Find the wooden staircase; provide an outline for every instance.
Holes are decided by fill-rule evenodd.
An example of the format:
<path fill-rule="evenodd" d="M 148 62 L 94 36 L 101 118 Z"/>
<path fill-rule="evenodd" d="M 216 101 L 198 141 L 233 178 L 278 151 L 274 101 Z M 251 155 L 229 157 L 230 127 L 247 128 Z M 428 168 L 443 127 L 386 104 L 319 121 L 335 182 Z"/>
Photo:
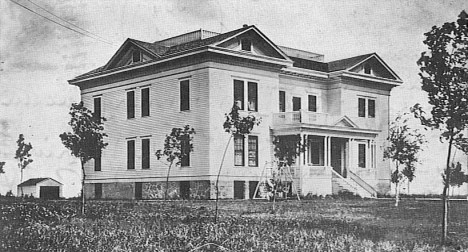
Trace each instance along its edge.
<path fill-rule="evenodd" d="M 340 192 L 350 192 L 358 195 L 363 198 L 377 198 L 377 191 L 371 186 L 366 182 L 350 171 L 348 173 L 349 178 L 345 178 L 335 171 L 336 170 L 331 169 L 332 171 L 332 190 L 333 194 L 337 194 Z"/>

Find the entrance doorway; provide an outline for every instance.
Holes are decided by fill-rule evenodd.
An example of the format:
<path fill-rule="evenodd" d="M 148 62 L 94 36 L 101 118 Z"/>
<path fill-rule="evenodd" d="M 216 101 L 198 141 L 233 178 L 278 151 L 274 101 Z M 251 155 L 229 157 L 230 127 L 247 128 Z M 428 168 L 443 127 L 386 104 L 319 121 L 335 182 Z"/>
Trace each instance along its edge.
<path fill-rule="evenodd" d="M 341 138 L 331 138 L 331 165 L 336 172 L 345 178 L 347 177 L 347 144 L 347 139 Z"/>

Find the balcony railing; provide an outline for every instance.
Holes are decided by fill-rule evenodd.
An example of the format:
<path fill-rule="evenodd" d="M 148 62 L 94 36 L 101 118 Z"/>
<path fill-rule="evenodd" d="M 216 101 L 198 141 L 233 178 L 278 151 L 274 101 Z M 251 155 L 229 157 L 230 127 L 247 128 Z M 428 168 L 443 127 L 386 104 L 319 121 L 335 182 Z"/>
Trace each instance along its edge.
<path fill-rule="evenodd" d="M 300 111 L 294 111 L 296 112 L 291 112 L 273 113 L 273 124 L 276 125 L 295 124 L 300 123 L 304 123 L 324 125 L 329 125 L 329 123 L 332 123 L 329 115 L 325 113 L 312 112 Z"/>

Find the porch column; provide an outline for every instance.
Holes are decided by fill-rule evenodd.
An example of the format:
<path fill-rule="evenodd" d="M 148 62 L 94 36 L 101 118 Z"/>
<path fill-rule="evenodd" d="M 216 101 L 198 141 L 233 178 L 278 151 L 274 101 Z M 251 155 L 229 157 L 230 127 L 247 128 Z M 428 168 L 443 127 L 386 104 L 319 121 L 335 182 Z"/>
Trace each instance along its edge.
<path fill-rule="evenodd" d="M 328 137 L 324 136 L 324 142 L 323 140 L 324 146 L 323 150 L 324 160 L 324 166 L 327 166 L 328 164 L 328 151 L 327 153 L 328 147 L 328 143 L 327 138 Z"/>
<path fill-rule="evenodd" d="M 349 141 L 349 165 L 348 169 L 352 171 L 354 171 L 355 161 L 355 142 L 354 138 L 350 138 Z"/>
<path fill-rule="evenodd" d="M 300 152 L 299 157 L 299 164 L 301 165 L 305 165 L 305 159 L 304 152 Z M 306 136 L 302 133 L 300 133 L 300 145 L 303 146 L 305 141 L 304 140 L 304 136 Z"/>
<path fill-rule="evenodd" d="M 332 137 L 328 136 L 326 138 L 326 147 L 327 145 L 326 154 L 327 152 L 326 166 L 331 166 L 331 138 Z"/>

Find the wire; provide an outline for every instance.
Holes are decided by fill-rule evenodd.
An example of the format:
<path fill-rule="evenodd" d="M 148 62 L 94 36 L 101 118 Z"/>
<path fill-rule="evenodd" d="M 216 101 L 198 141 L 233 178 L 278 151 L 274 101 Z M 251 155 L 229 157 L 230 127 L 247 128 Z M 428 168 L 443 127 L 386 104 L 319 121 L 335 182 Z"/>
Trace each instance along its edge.
<path fill-rule="evenodd" d="M 106 39 L 99 36 L 80 27 L 72 23 L 65 20 L 44 8 L 30 0 L 26 0 L 41 9 L 45 11 L 55 17 L 63 21 L 72 26 L 81 30 L 98 38 L 106 41 L 110 43 L 112 42 L 106 40 Z"/>
<path fill-rule="evenodd" d="M 31 9 L 12 0 L 9 0 L 12 2 L 27 10 L 36 14 L 54 23 L 72 31 L 76 32 L 80 34 L 88 37 L 102 42 L 111 45 L 115 45 L 104 40 L 94 37 L 90 36 L 87 34 L 76 30 L 64 25 L 57 22 L 45 16 L 38 13 Z"/>

